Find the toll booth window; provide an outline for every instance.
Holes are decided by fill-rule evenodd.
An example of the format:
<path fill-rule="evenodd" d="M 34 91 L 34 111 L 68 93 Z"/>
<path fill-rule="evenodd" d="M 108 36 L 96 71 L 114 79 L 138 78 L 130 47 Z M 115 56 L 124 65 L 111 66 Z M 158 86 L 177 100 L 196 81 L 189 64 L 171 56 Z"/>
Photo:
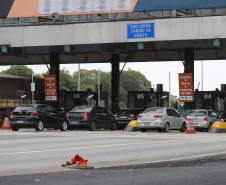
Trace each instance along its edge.
<path fill-rule="evenodd" d="M 149 108 L 147 109 L 142 113 L 163 113 L 163 108 Z"/>
<path fill-rule="evenodd" d="M 206 116 L 206 111 L 192 111 L 187 115 L 192 116 Z"/>

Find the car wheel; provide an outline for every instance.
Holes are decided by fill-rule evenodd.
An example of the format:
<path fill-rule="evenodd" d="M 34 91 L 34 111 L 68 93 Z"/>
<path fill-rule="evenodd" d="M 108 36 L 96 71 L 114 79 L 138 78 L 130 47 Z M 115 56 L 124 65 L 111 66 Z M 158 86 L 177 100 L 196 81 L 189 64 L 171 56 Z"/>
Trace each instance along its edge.
<path fill-rule="evenodd" d="M 68 128 L 68 124 L 65 120 L 61 126 L 61 130 L 60 128 L 61 131 L 66 131 Z"/>
<path fill-rule="evenodd" d="M 36 131 L 43 131 L 44 127 L 44 125 L 42 121 L 40 119 L 37 123 L 36 128 L 35 127 Z"/>
<path fill-rule="evenodd" d="M 141 132 L 146 132 L 146 128 L 141 128 L 141 130 L 140 128 Z"/>
<path fill-rule="evenodd" d="M 180 130 L 181 132 L 185 132 L 187 128 L 186 127 L 186 123 L 182 123 L 181 129 Z"/>
<path fill-rule="evenodd" d="M 117 122 L 114 122 L 111 129 L 113 131 L 117 130 L 118 126 Z"/>
<path fill-rule="evenodd" d="M 14 131 L 18 131 L 19 129 L 19 127 L 13 126 L 11 126 L 11 129 Z"/>
<path fill-rule="evenodd" d="M 170 127 L 169 123 L 166 123 L 164 129 L 163 130 L 164 132 L 168 132 Z"/>
<path fill-rule="evenodd" d="M 96 122 L 94 121 L 92 121 L 90 125 L 90 131 L 95 131 L 96 129 Z"/>

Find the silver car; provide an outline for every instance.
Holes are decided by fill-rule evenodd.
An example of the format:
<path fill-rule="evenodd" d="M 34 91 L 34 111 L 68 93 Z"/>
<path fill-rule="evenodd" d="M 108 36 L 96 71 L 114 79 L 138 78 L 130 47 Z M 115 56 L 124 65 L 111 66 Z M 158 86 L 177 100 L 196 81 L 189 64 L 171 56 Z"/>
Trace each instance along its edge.
<path fill-rule="evenodd" d="M 185 132 L 186 130 L 186 122 L 184 118 L 180 116 L 178 112 L 176 110 L 168 108 L 162 107 L 152 107 L 154 108 L 149 108 L 145 110 L 145 111 L 138 115 L 137 122 L 137 127 L 141 129 L 142 132 L 145 132 L 147 128 L 148 129 L 156 129 L 161 132 L 162 131 L 167 132 L 171 129 L 177 129 L 181 131 L 181 132 Z"/>
<path fill-rule="evenodd" d="M 209 130 L 210 127 L 211 129 L 212 124 L 216 121 L 220 121 L 220 119 L 219 114 L 212 110 L 200 109 L 194 109 L 196 110 L 191 110 L 188 115 L 187 115 L 185 119 L 186 119 L 186 122 L 188 125 L 189 119 L 193 119 L 194 127 L 197 130 Z"/>

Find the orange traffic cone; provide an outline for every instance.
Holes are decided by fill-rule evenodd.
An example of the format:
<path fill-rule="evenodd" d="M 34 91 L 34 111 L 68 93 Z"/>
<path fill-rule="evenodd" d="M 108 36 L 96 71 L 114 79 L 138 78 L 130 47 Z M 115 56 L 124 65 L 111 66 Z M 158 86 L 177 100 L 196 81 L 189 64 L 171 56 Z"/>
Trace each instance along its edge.
<path fill-rule="evenodd" d="M 1 125 L 1 129 L 11 129 L 11 127 L 9 123 L 9 117 L 5 117 L 4 122 L 2 127 Z"/>
<path fill-rule="evenodd" d="M 71 160 L 67 161 L 61 165 L 62 167 L 74 164 L 76 164 L 77 160 L 80 158 L 78 153 L 75 157 L 71 158 Z"/>
<path fill-rule="evenodd" d="M 193 119 L 189 119 L 188 126 L 187 127 L 186 134 L 196 134 L 196 129 L 195 131 L 194 126 Z"/>
<path fill-rule="evenodd" d="M 83 158 L 79 156 L 79 155 L 78 153 L 75 157 L 71 158 L 71 159 L 70 161 L 66 161 L 65 163 L 61 165 L 62 167 L 75 164 L 77 165 L 72 167 L 72 168 L 76 169 L 83 168 L 87 168 L 85 169 L 89 168 L 93 168 L 94 167 L 89 167 L 87 163 L 88 160 L 84 160 Z"/>

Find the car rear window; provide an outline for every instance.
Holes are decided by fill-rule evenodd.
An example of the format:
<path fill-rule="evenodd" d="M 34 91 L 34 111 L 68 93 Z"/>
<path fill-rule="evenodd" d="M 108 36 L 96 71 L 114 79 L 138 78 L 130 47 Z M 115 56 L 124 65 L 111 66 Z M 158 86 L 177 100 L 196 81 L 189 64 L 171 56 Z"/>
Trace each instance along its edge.
<path fill-rule="evenodd" d="M 91 112 L 91 111 L 93 107 L 87 106 L 77 106 L 73 108 L 70 112 Z"/>
<path fill-rule="evenodd" d="M 150 108 L 146 109 L 143 113 L 163 113 L 163 110 L 165 109 L 161 108 Z"/>
<path fill-rule="evenodd" d="M 121 109 L 119 113 L 124 114 L 138 114 L 143 110 L 135 109 Z"/>
<path fill-rule="evenodd" d="M 14 112 L 21 112 L 25 111 L 30 112 L 35 111 L 35 107 L 34 106 L 30 106 L 22 105 L 24 106 L 19 106 L 15 108 Z"/>
<path fill-rule="evenodd" d="M 187 115 L 192 116 L 206 116 L 206 111 L 192 111 Z"/>

